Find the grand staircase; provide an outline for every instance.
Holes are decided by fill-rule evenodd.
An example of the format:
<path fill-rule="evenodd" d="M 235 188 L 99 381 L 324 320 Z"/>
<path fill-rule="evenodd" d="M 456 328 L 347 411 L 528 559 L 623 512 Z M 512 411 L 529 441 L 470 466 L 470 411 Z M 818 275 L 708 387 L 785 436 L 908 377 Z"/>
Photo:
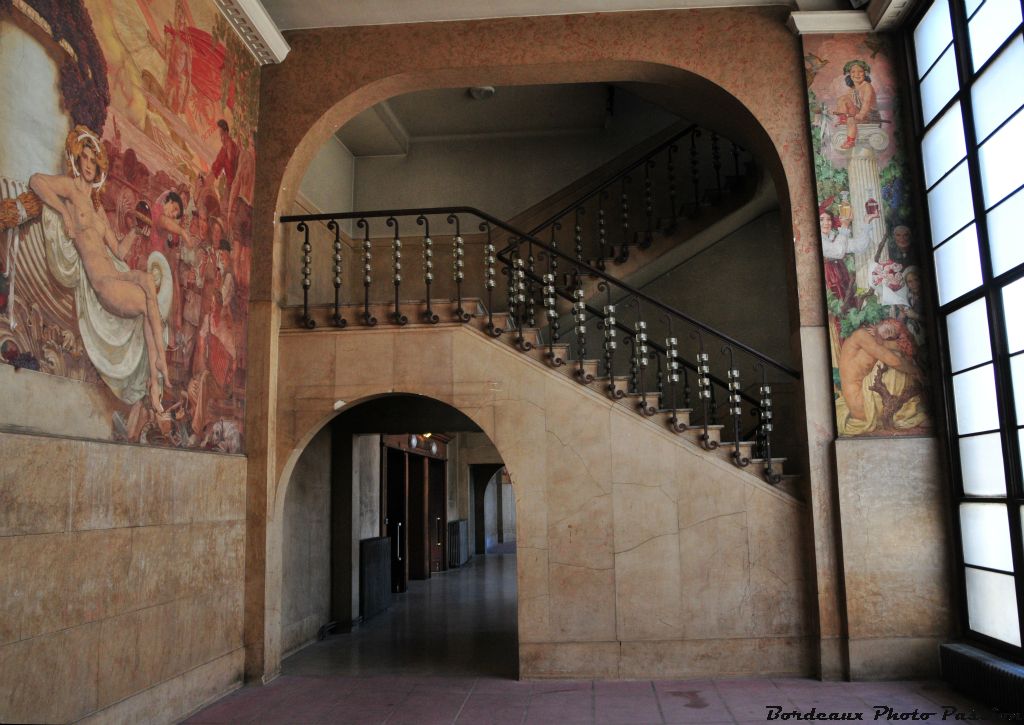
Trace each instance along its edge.
<path fill-rule="evenodd" d="M 283 326 L 302 329 L 359 327 L 464 324 L 550 369 L 551 374 L 568 376 L 710 455 L 721 458 L 775 486 L 794 487 L 772 442 L 776 423 L 775 386 L 792 386 L 800 372 L 630 285 L 624 278 L 685 243 L 687 238 L 747 203 L 753 194 L 756 171 L 737 146 L 728 144 L 733 173 L 723 171 L 724 142 L 715 135 L 689 126 L 670 135 L 627 165 L 589 184 L 525 231 L 470 206 L 281 216 L 280 222 L 299 234 L 302 304 L 284 318 Z M 683 149 L 689 176 L 678 174 Z M 697 142 L 707 140 L 703 156 Z"/>

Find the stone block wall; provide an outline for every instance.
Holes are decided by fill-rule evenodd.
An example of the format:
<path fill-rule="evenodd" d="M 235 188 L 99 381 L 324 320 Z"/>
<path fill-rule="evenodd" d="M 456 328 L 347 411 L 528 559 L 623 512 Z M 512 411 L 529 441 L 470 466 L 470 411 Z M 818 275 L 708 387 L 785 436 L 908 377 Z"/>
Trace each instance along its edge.
<path fill-rule="evenodd" d="M 128 722 L 172 721 L 241 682 L 246 460 L 242 457 L 165 450 L 0 431 L 0 722 L 65 722 L 88 718 Z"/>

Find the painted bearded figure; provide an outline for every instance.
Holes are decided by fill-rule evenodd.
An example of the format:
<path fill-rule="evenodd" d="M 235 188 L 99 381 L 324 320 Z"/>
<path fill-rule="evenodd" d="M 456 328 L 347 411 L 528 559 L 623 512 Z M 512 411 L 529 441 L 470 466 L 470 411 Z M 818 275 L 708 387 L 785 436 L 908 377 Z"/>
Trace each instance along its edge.
<path fill-rule="evenodd" d="M 159 270 L 158 274 L 132 269 L 123 261 L 136 238 L 133 231 L 118 240 L 99 201 L 109 163 L 99 138 L 85 126 L 78 125 L 69 133 L 65 146 L 68 175 L 33 174 L 28 185 L 43 202 L 42 224 L 47 243 L 46 256 L 49 270 L 63 286 L 74 289 L 79 328 L 88 356 L 113 392 L 123 401 L 133 403 L 147 395 L 154 410 L 162 412 L 161 393 L 170 380 L 165 355 L 166 341 L 163 321 L 169 312 L 172 293 L 170 267 L 161 253 L 153 252 L 146 263 L 146 270 Z M 158 290 L 154 275 L 161 279 Z"/>

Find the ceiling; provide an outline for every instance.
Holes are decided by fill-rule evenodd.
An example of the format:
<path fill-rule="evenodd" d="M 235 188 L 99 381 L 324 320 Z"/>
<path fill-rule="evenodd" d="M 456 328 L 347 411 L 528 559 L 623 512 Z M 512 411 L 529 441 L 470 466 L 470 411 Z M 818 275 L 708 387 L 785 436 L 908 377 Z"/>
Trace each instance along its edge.
<path fill-rule="evenodd" d="M 406 153 L 410 143 L 416 141 L 458 140 L 483 137 L 556 135 L 601 130 L 607 122 L 609 87 L 604 83 L 498 87 L 492 97 L 480 100 L 473 98 L 466 87 L 428 90 L 394 97 L 365 111 L 347 123 L 338 133 L 338 137 L 356 157 Z M 632 110 L 638 100 L 625 97 L 625 92 L 619 91 L 616 97 L 616 107 Z"/>
<path fill-rule="evenodd" d="M 264 6 L 280 30 L 322 27 L 357 26 L 391 24 L 588 13 L 717 7 L 782 5 L 805 11 L 851 9 L 848 0 L 486 0 L 447 0 L 443 2 L 430 0 L 262 0 Z"/>

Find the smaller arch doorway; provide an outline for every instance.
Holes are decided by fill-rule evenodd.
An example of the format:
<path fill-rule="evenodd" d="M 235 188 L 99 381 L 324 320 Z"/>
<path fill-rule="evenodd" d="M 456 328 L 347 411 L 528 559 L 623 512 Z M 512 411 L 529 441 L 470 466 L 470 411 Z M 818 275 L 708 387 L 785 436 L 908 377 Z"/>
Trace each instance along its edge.
<path fill-rule="evenodd" d="M 506 527 L 502 532 L 503 548 L 476 554 L 475 484 L 485 469 L 490 471 L 478 498 L 496 509 L 494 485 L 500 498 L 504 465 L 492 443 L 468 417 L 446 404 L 419 395 L 386 395 L 349 407 L 317 433 L 299 456 L 284 496 L 281 634 L 284 674 L 353 676 L 397 674 L 518 677 L 518 658 L 515 533 L 506 523 L 514 520 L 514 502 L 509 491 L 501 502 Z M 495 512 L 479 524 L 494 534 Z"/>

